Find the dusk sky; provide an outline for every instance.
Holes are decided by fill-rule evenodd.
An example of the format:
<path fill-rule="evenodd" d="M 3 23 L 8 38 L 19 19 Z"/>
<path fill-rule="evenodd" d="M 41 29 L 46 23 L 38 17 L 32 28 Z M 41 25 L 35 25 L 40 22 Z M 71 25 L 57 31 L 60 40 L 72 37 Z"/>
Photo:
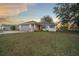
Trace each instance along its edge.
<path fill-rule="evenodd" d="M 22 4 L 18 3 L 20 4 L 0 4 L 0 17 L 2 18 L 6 18 L 8 20 L 6 21 L 10 21 L 7 23 L 19 23 L 29 21 L 40 21 L 41 17 L 49 15 L 49 16 L 53 18 L 54 21 L 58 20 L 55 18 L 56 16 L 53 12 L 53 7 L 55 7 L 55 4 L 51 3 L 44 3 L 30 4 Z M 1 19 L 0 20 L 1 22 Z"/>

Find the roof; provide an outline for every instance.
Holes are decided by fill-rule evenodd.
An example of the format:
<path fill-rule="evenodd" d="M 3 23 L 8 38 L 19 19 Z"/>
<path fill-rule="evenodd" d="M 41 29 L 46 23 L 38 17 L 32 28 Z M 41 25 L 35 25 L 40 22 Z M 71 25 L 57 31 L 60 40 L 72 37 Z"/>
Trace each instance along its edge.
<path fill-rule="evenodd" d="M 54 23 L 50 23 L 44 22 L 40 22 L 37 24 L 41 25 L 45 25 L 43 24 L 50 25 L 56 25 Z"/>
<path fill-rule="evenodd" d="M 56 25 L 53 23 L 42 22 L 30 21 L 29 22 L 25 22 L 20 24 L 20 25 L 25 24 L 32 24 L 43 25 Z"/>
<path fill-rule="evenodd" d="M 0 24 L 3 26 L 13 26 L 13 24 Z"/>
<path fill-rule="evenodd" d="M 22 23 L 20 24 L 36 24 L 38 23 L 34 21 L 31 21 Z"/>
<path fill-rule="evenodd" d="M 30 22 L 25 22 L 27 23 L 34 24 L 38 22 L 33 21 L 28 21 Z"/>

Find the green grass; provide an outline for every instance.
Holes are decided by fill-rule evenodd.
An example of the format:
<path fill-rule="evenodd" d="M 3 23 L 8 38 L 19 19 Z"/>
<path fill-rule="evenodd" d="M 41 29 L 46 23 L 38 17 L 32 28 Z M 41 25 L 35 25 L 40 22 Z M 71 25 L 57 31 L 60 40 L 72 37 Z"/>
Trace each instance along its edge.
<path fill-rule="evenodd" d="M 8 55 L 12 56 L 10 55 L 14 56 L 18 56 L 16 55 L 23 56 L 33 56 L 33 55 L 37 56 L 41 55 L 42 56 L 53 56 L 51 55 L 55 56 L 54 55 L 56 56 L 61 55 L 65 55 L 65 56 L 67 55 L 72 56 L 70 55 L 74 55 L 78 56 L 79 54 L 79 33 L 73 32 L 28 32 L 26 33 L 9 34 L 6 34 L 0 35 L 0 55 L 4 56 L 2 55 L 8 56 Z"/>

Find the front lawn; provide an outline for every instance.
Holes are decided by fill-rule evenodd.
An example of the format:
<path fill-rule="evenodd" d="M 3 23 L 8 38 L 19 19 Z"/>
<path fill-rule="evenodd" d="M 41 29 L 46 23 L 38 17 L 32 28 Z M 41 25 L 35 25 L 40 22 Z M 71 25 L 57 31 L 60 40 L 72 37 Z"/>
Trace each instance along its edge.
<path fill-rule="evenodd" d="M 13 55 L 16 56 L 18 55 L 29 56 L 27 55 L 31 56 L 36 55 L 36 56 L 40 55 L 43 56 L 43 55 L 47 56 L 50 55 L 48 56 L 57 55 L 79 55 L 79 33 L 73 32 L 26 32 L 28 33 L 24 33 L 10 34 L 4 34 L 0 35 L 0 55 L 7 55 L 5 56 L 9 55 Z"/>

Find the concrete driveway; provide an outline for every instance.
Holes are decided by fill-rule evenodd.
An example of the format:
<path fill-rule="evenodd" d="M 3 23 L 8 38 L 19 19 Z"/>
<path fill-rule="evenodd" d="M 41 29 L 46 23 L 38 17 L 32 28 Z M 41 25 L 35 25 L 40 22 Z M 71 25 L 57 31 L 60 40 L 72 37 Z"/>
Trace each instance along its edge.
<path fill-rule="evenodd" d="M 0 32 L 0 34 L 6 34 L 17 33 L 23 33 L 20 31 L 2 31 L 4 32 Z"/>

